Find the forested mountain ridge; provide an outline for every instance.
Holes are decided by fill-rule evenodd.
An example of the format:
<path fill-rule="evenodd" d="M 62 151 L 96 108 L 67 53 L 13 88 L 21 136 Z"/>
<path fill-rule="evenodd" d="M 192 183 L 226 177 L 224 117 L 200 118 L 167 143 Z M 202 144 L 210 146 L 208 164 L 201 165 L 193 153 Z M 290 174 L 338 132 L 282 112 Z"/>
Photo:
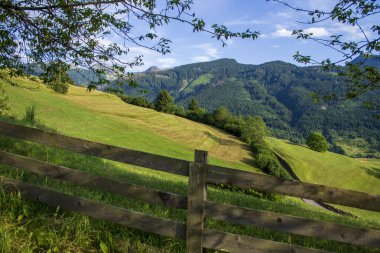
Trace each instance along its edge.
<path fill-rule="evenodd" d="M 352 61 L 352 63 L 363 63 L 365 65 L 371 66 L 373 67 L 380 68 L 380 55 L 371 55 L 367 57 L 359 56 Z"/>
<path fill-rule="evenodd" d="M 226 106 L 233 114 L 252 115 L 259 115 L 263 117 L 275 136 L 301 142 L 311 131 L 320 130 L 328 137 L 331 143 L 354 144 L 358 142 L 367 149 L 370 145 L 372 151 L 379 150 L 380 137 L 378 133 L 380 129 L 380 120 L 373 118 L 375 112 L 364 108 L 362 102 L 379 98 L 379 92 L 371 92 L 355 101 L 323 102 L 317 103 L 312 100 L 312 93 L 323 93 L 335 92 L 341 95 L 345 86 L 344 80 L 334 72 L 327 72 L 318 67 L 300 67 L 292 64 L 279 61 L 270 62 L 259 65 L 241 64 L 232 59 L 221 59 L 215 61 L 185 65 L 165 70 L 148 71 L 136 74 L 136 80 L 140 86 L 136 89 L 126 85 L 124 89 L 125 93 L 132 96 L 145 96 L 148 100 L 153 101 L 161 89 L 167 89 L 176 100 L 176 103 L 186 106 L 191 97 L 197 98 L 201 106 L 211 111 L 220 106 Z"/>

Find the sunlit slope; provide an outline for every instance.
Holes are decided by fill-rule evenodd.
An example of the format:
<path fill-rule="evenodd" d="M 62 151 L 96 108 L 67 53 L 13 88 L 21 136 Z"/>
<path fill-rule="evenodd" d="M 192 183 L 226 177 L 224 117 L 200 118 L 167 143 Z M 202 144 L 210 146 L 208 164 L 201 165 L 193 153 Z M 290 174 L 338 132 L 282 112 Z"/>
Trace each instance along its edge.
<path fill-rule="evenodd" d="M 275 151 L 284 158 L 290 165 L 298 177 L 303 181 L 343 188 L 366 192 L 378 195 L 380 195 L 380 164 L 379 160 L 365 159 L 355 159 L 345 156 L 329 152 L 322 153 L 314 151 L 308 148 L 283 140 L 268 137 L 267 142 L 271 147 Z"/>
<path fill-rule="evenodd" d="M 12 79 L 13 85 L 0 80 L 7 92 L 10 98 L 11 109 L 10 113 L 20 119 L 25 115 L 25 108 L 32 105 L 37 107 L 37 117 L 42 124 L 53 128 L 66 135 L 82 138 L 128 148 L 189 160 L 193 159 L 194 149 L 209 150 L 210 163 L 225 166 L 233 166 L 234 168 L 257 171 L 252 165 L 252 159 L 251 154 L 247 146 L 236 138 L 212 127 L 182 118 L 127 104 L 123 102 L 116 96 L 96 91 L 89 92 L 84 88 L 71 86 L 67 95 L 61 95 L 53 92 L 41 84 L 26 79 L 19 78 Z"/>

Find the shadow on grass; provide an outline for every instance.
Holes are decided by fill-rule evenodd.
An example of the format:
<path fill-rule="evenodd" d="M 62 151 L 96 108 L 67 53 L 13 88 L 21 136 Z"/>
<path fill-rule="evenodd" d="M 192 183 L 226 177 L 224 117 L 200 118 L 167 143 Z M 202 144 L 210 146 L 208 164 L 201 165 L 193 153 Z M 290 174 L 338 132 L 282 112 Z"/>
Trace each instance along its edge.
<path fill-rule="evenodd" d="M 206 135 L 211 139 L 219 144 L 224 145 L 230 145 L 235 144 L 237 143 L 231 140 L 222 139 L 214 135 L 207 131 L 202 132 Z"/>
<path fill-rule="evenodd" d="M 285 142 L 284 140 L 285 143 L 291 145 L 305 148 L 309 148 L 307 146 L 299 144 L 286 140 Z M 309 149 L 311 150 L 310 147 Z"/>
<path fill-rule="evenodd" d="M 0 117 L 0 121 L 24 126 L 31 127 L 46 131 L 56 133 L 60 133 L 56 129 L 49 127 L 39 122 L 38 119 L 33 123 L 31 123 L 25 120 L 21 120 L 16 118 L 13 116 L 5 115 L 1 115 Z"/>
<path fill-rule="evenodd" d="M 373 167 L 371 168 L 366 168 L 366 170 L 367 174 L 375 177 L 379 179 L 380 179 L 380 168 L 377 168 Z"/>
<path fill-rule="evenodd" d="M 6 151 L 23 155 L 56 164 L 104 176 L 134 183 L 166 191 L 176 192 L 185 195 L 187 190 L 185 177 L 170 175 L 168 173 L 152 171 L 151 170 L 117 163 L 102 159 L 59 149 L 51 148 L 30 142 L 2 136 L 0 136 L 0 149 Z M 3 168 L 7 166 L 0 166 L 0 174 L 2 175 L 20 180 L 38 184 L 50 188 L 56 188 L 65 193 L 108 203 L 156 216 L 168 218 L 183 222 L 185 219 L 185 212 L 178 212 L 178 210 L 170 210 L 145 203 L 141 201 L 133 201 L 121 196 L 113 196 L 94 190 L 85 190 L 68 183 L 58 182 L 60 181 L 36 176 L 11 168 Z M 94 231 L 100 231 L 98 236 L 94 238 L 89 236 L 88 238 L 99 246 L 99 238 L 105 238 L 107 233 L 111 234 L 113 237 L 122 231 L 125 238 L 131 237 L 143 242 L 149 242 L 153 241 L 153 246 L 164 247 L 168 244 L 172 244 L 175 248 L 173 252 L 183 252 L 184 243 L 169 239 L 162 240 L 160 237 L 137 231 L 128 232 L 130 228 L 125 228 L 104 222 L 91 219 L 90 223 Z M 227 194 L 225 200 L 241 202 L 248 202 L 252 201 L 252 207 L 274 210 L 277 208 L 282 211 L 289 208 L 289 211 L 296 209 L 291 205 L 287 206 L 285 203 L 277 204 L 274 202 L 266 200 L 260 200 L 249 196 L 228 191 L 217 191 L 210 188 L 210 198 L 212 194 L 219 201 L 223 198 L 222 194 Z M 247 231 L 240 229 L 234 231 L 241 233 L 261 237 L 265 239 L 272 239 L 273 235 L 276 234 L 276 239 L 283 242 L 290 240 L 288 235 L 272 232 L 264 233 L 260 230 L 256 231 Z M 307 240 L 299 239 L 299 244 L 303 245 L 311 242 Z M 319 247 L 325 247 L 324 243 L 312 242 Z M 333 245 L 326 248 L 330 249 L 335 249 L 341 246 L 337 246 Z M 351 248 L 349 248 L 342 252 L 350 252 Z M 214 228 L 223 228 L 217 224 Z M 299 237 L 291 237 L 292 241 Z M 74 221 L 81 221 L 82 217 Z M 303 214 L 306 210 L 300 210 Z M 226 232 L 231 232 L 228 228 Z M 48 209 L 45 213 L 49 213 Z"/>
<path fill-rule="evenodd" d="M 16 82 L 10 79 L 12 79 L 12 78 L 9 73 L 7 73 L 4 71 L 0 71 L 0 81 L 4 81 L 3 82 L 12 86 L 18 87 L 30 90 L 38 90 L 41 89 L 37 86 L 38 87 L 25 87 Z M 38 77 L 33 76 L 28 74 L 22 74 L 18 76 L 21 77 L 28 78 L 28 80 L 37 84 L 38 82 Z"/>
<path fill-rule="evenodd" d="M 252 159 L 244 158 L 240 161 L 252 167 L 257 168 L 258 168 L 257 163 L 252 157 Z"/>

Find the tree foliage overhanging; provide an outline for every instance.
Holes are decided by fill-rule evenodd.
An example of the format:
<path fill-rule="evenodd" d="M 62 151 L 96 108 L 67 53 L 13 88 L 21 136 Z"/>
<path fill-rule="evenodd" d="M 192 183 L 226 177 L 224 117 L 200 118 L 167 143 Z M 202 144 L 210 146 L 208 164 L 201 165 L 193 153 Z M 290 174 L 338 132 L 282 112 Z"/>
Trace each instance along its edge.
<path fill-rule="evenodd" d="M 225 45 L 224 40 L 234 37 L 257 39 L 258 33 L 247 30 L 243 32 L 231 32 L 225 26 L 215 24 L 207 28 L 204 21 L 191 12 L 192 0 L 172 0 L 168 1 L 148 0 L 68 0 L 64 1 L 56 0 L 0 0 L 0 69 L 8 68 L 13 70 L 13 74 L 25 74 L 25 63 L 36 63 L 42 66 L 44 81 L 48 82 L 54 80 L 56 72 L 65 73 L 72 67 L 85 67 L 97 74 L 90 84 L 89 88 L 94 88 L 98 84 L 108 83 L 111 74 L 113 79 L 124 80 L 131 77 L 126 71 L 142 63 L 142 55 L 132 56 L 129 51 L 130 47 L 137 46 L 147 48 L 165 54 L 170 52 L 170 39 L 158 36 L 155 27 L 166 25 L 173 21 L 183 22 L 192 27 L 194 32 L 205 32 L 210 34 Z M 147 32 L 143 34 L 136 34 L 135 26 L 146 27 Z M 119 43 L 111 43 L 107 42 L 107 36 L 114 36 L 118 38 Z"/>
<path fill-rule="evenodd" d="M 353 31 L 356 30 L 360 31 L 362 39 L 355 40 L 341 34 L 333 34 L 326 38 L 321 38 L 312 33 L 302 29 L 297 29 L 293 30 L 293 34 L 299 39 L 310 40 L 327 47 L 341 55 L 341 58 L 334 60 L 329 59 L 317 60 L 316 56 L 304 55 L 297 51 L 293 58 L 300 63 L 321 65 L 327 70 L 335 69 L 338 63 L 346 63 L 347 68 L 341 69 L 340 75 L 345 77 L 350 86 L 346 90 L 344 96 L 338 97 L 336 93 L 318 94 L 319 99 L 353 99 L 370 90 L 380 89 L 380 70 L 372 66 L 364 66 L 365 60 L 360 62 L 353 63 L 352 60 L 360 56 L 365 59 L 374 55 L 378 56 L 380 53 L 380 24 L 376 23 L 366 27 L 369 18 L 379 17 L 380 11 L 380 5 L 378 1 L 374 0 L 339 0 L 332 9 L 328 10 L 317 9 L 311 10 L 289 4 L 288 1 L 278 0 L 271 0 L 297 12 L 306 14 L 309 18 L 302 23 L 305 25 L 320 25 L 332 21 L 350 27 Z M 380 108 L 380 104 L 374 103 L 372 106 Z M 374 22 L 379 22 L 379 18 Z"/>
<path fill-rule="evenodd" d="M 18 75 L 26 73 L 24 63 L 36 63 L 42 66 L 43 72 L 42 77 L 45 82 L 50 83 L 56 79 L 56 73 L 66 74 L 68 69 L 85 67 L 97 74 L 89 84 L 90 89 L 114 79 L 124 83 L 127 79 L 131 85 L 136 85 L 129 70 L 134 67 L 142 64 L 142 55 L 137 55 L 130 51 L 131 47 L 137 46 L 147 48 L 165 54 L 170 53 L 170 38 L 160 37 L 156 31 L 157 27 L 167 25 L 171 22 L 181 22 L 192 27 L 194 32 L 206 32 L 225 45 L 225 40 L 232 38 L 257 39 L 260 32 L 247 30 L 239 32 L 230 31 L 226 26 L 217 24 L 209 25 L 203 19 L 192 12 L 193 0 L 173 0 L 167 1 L 149 0 L 0 0 L 0 69 L 8 68 Z M 320 38 L 301 29 L 295 29 L 293 35 L 300 39 L 312 40 L 340 53 L 342 57 L 335 61 L 328 59 L 318 61 L 312 56 L 303 55 L 297 51 L 293 58 L 302 63 L 315 63 L 330 69 L 341 63 L 350 61 L 359 55 L 367 56 L 371 54 L 379 55 L 380 49 L 380 24 L 373 24 L 368 29 L 362 24 L 369 18 L 373 18 L 380 15 L 380 6 L 377 0 L 339 0 L 331 10 L 309 10 L 290 5 L 288 1 L 270 0 L 300 13 L 304 13 L 309 17 L 303 24 L 312 25 L 330 21 L 348 25 L 362 32 L 364 40 L 354 41 L 340 34 L 334 34 L 327 38 Z M 380 77 L 379 71 L 372 67 L 364 67 L 359 64 L 348 64 L 348 68 L 341 72 L 351 84 L 342 98 L 355 98 L 369 90 L 379 89 Z M 139 35 L 136 30 L 136 27 L 146 27 L 147 32 Z M 337 94 L 321 94 L 321 98 L 335 98 Z M 119 38 L 117 44 L 107 40 L 111 37 Z"/>

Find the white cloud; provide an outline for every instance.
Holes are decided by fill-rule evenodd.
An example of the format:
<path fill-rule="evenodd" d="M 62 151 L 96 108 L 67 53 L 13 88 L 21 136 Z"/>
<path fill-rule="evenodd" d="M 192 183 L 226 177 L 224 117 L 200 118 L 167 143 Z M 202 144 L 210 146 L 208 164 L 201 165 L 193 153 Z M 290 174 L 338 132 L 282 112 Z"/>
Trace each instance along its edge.
<path fill-rule="evenodd" d="M 190 58 L 194 61 L 199 62 L 205 62 L 210 61 L 210 57 L 206 56 L 197 56 Z"/>
<path fill-rule="evenodd" d="M 180 63 L 176 60 L 178 59 L 172 58 L 161 58 L 157 59 L 158 64 L 159 63 L 158 67 L 161 68 L 170 68 L 176 66 L 180 65 L 178 64 Z"/>
<path fill-rule="evenodd" d="M 285 28 L 282 28 L 278 29 L 274 32 L 271 33 L 271 36 L 274 37 L 291 37 L 292 33 L 292 31 Z"/>
<path fill-rule="evenodd" d="M 280 48 L 280 45 L 274 44 L 276 45 L 272 45 L 269 47 L 274 48 Z"/>
<path fill-rule="evenodd" d="M 219 51 L 218 49 L 212 46 L 212 44 L 208 43 L 203 44 L 195 45 L 194 47 L 202 50 L 204 53 L 203 55 L 207 56 L 211 58 L 218 58 L 220 56 Z"/>
<path fill-rule="evenodd" d="M 365 36 L 357 26 L 353 26 L 340 23 L 335 23 L 333 27 L 331 29 L 334 33 L 335 34 L 340 34 L 345 35 L 346 38 L 352 40 L 360 40 L 365 39 Z M 366 30 L 365 27 L 362 27 L 367 35 L 372 33 Z"/>
<path fill-rule="evenodd" d="M 191 57 L 189 58 L 194 62 L 205 62 L 210 61 L 215 59 L 220 58 L 220 54 L 219 50 L 210 43 L 203 43 L 205 44 L 200 44 L 192 46 L 193 49 L 190 51 L 194 51 L 197 53 Z M 227 39 L 227 43 L 231 44 L 234 42 L 232 41 L 228 42 L 228 40 Z"/>
<path fill-rule="evenodd" d="M 100 45 L 107 47 L 111 45 L 113 43 L 110 39 L 103 37 L 104 38 L 99 38 L 98 41 Z"/>
<path fill-rule="evenodd" d="M 321 37 L 328 36 L 331 34 L 323 27 L 314 27 L 310 28 L 304 29 L 304 33 L 312 33 L 314 37 Z"/>
<path fill-rule="evenodd" d="M 276 30 L 269 35 L 272 37 L 291 37 L 293 32 L 294 31 L 290 30 L 286 27 L 278 24 L 277 26 L 276 24 Z M 327 32 L 327 29 L 323 27 L 313 27 L 302 30 L 305 33 L 313 33 L 313 36 L 316 37 L 320 37 L 329 36 L 330 34 L 328 30 Z"/>

